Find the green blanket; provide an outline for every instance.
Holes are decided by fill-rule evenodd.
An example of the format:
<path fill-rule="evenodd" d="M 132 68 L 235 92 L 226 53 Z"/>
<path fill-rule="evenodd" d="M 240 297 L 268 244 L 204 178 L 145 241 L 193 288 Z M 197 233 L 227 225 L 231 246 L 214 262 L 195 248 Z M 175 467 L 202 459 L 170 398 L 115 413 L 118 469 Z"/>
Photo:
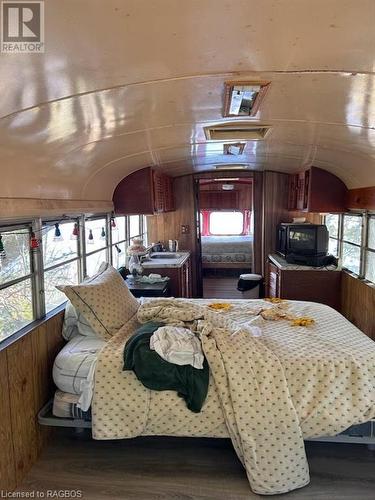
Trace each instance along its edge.
<path fill-rule="evenodd" d="M 187 407 L 192 411 L 196 413 L 200 411 L 207 395 L 209 379 L 209 368 L 206 358 L 204 361 L 203 369 L 197 369 L 189 365 L 182 366 L 170 363 L 161 358 L 157 352 L 150 349 L 150 338 L 156 329 L 164 325 L 164 323 L 148 322 L 138 329 L 126 343 L 124 351 L 124 370 L 133 370 L 137 377 L 146 388 L 159 391 L 164 390 L 172 390 L 177 391 L 179 396 L 183 398 L 186 402 Z"/>

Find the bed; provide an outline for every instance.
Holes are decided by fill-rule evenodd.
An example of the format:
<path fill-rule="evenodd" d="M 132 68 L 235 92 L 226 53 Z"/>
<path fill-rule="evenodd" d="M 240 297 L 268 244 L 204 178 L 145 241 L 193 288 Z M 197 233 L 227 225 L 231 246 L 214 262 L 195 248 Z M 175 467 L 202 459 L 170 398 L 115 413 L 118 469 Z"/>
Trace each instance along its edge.
<path fill-rule="evenodd" d="M 202 236 L 202 264 L 204 268 L 216 268 L 221 267 L 226 268 L 230 267 L 245 268 L 251 268 L 252 262 L 252 254 L 253 238 L 251 234 L 247 236 Z"/>
<path fill-rule="evenodd" d="M 55 381 L 58 387 L 54 407 L 55 415 L 80 415 L 81 420 L 92 420 L 92 434 L 95 439 L 122 439 L 145 435 L 158 435 L 231 438 L 235 449 L 246 470 L 252 490 L 260 494 L 278 494 L 304 486 L 309 482 L 308 469 L 303 440 L 334 436 L 354 425 L 369 425 L 372 433 L 375 414 L 375 344 L 337 312 L 326 305 L 306 302 L 288 301 L 280 305 L 260 300 L 234 300 L 226 311 L 218 311 L 208 307 L 216 302 L 205 299 L 144 299 L 141 305 L 132 298 L 126 307 L 128 319 L 117 331 L 105 322 L 114 320 L 116 296 L 113 289 L 101 289 L 94 305 L 92 289 L 85 297 L 82 285 L 67 297 L 85 299 L 81 312 L 87 314 L 95 308 L 95 320 L 101 320 L 94 333 L 105 344 L 90 344 L 94 352 L 85 352 L 85 341 L 75 334 L 56 359 L 54 374 L 70 372 L 72 380 L 55 375 Z M 204 353 L 210 365 L 210 378 L 207 397 L 201 412 L 194 413 L 187 409 L 182 399 L 173 391 L 151 391 L 141 384 L 133 372 L 122 370 L 124 345 L 140 324 L 155 319 L 169 323 L 197 321 L 195 329 L 200 336 Z M 306 318 L 315 320 L 310 327 L 292 324 Z M 260 327 L 261 337 L 254 337 L 249 325 Z M 124 296 L 118 303 L 122 313 Z M 68 397 L 66 390 L 75 392 Z"/>

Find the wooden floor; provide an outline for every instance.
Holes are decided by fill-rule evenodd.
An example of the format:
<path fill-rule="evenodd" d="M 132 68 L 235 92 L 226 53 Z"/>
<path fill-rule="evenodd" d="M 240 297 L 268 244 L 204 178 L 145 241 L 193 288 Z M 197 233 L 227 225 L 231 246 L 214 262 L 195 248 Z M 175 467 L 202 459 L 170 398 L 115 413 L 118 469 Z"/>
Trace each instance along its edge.
<path fill-rule="evenodd" d="M 47 490 L 80 490 L 84 499 L 101 500 L 134 499 L 141 500 L 164 499 L 206 499 L 225 500 L 261 498 L 251 492 L 245 473 L 233 450 L 229 440 L 186 438 L 140 438 L 123 441 L 92 441 L 87 434 L 77 438 L 71 430 L 59 429 L 30 472 L 18 492 L 41 491 L 47 496 Z M 278 495 L 272 498 L 323 500 L 375 500 L 375 454 L 362 445 L 318 443 L 307 443 L 307 452 L 310 466 L 311 482 L 307 487 L 282 496 Z"/>
<path fill-rule="evenodd" d="M 237 289 L 238 278 L 224 277 L 220 278 L 214 277 L 208 277 L 203 279 L 203 297 L 206 298 L 231 299 L 239 299 L 243 298 L 241 293 Z"/>

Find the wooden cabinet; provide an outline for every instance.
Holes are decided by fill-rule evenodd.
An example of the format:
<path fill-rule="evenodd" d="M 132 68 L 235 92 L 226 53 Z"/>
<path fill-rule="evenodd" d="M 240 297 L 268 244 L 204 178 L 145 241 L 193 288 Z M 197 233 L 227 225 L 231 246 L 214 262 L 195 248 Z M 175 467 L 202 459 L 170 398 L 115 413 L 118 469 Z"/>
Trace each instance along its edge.
<path fill-rule="evenodd" d="M 285 267 L 276 265 L 272 262 L 268 261 L 266 275 L 266 295 L 270 297 L 275 297 L 294 300 L 304 300 L 326 304 L 340 311 L 340 301 L 341 271 L 333 270 L 328 270 L 306 269 L 306 266 L 297 266 Z"/>
<path fill-rule="evenodd" d="M 311 167 L 310 169 L 297 174 L 289 175 L 288 204 L 288 209 L 310 212 L 344 212 L 346 208 L 347 189 L 344 183 L 336 176 L 322 169 L 315 167 Z"/>
<path fill-rule="evenodd" d="M 142 214 L 149 215 L 166 212 L 174 210 L 173 178 L 147 167 L 137 171 L 124 178 L 117 186 L 114 192 L 113 199 L 115 214 L 133 215 Z"/>
<path fill-rule="evenodd" d="M 159 213 L 172 211 L 176 208 L 174 206 L 173 185 L 173 179 L 169 176 L 152 170 L 153 182 L 154 211 L 154 212 Z"/>
<path fill-rule="evenodd" d="M 151 273 L 156 273 L 170 278 L 169 285 L 169 291 L 171 296 L 176 297 L 180 297 L 191 298 L 192 296 L 191 262 L 190 256 L 180 267 L 171 268 L 159 267 L 152 268 L 148 267 L 146 268 L 143 274 L 147 275 Z"/>
<path fill-rule="evenodd" d="M 227 209 L 232 210 L 239 209 L 239 195 L 238 191 L 215 191 L 211 190 L 203 191 L 203 189 L 200 193 L 200 209 L 213 210 L 223 210 Z"/>

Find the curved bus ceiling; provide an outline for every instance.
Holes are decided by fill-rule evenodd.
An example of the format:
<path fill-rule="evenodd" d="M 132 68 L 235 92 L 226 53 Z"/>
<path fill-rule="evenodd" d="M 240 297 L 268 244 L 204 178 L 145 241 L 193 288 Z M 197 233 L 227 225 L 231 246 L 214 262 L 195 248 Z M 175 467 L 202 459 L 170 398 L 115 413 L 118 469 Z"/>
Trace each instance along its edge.
<path fill-rule="evenodd" d="M 205 141 L 203 126 L 222 122 L 224 82 L 228 80 L 264 80 L 273 82 L 257 116 L 247 120 L 273 126 L 265 141 L 248 141 L 243 157 L 233 157 L 234 162 L 248 163 L 250 169 L 295 172 L 314 164 L 337 175 L 351 188 L 375 185 L 375 28 L 375 2 L 371 0 L 199 0 L 47 0 L 45 4 L 45 54 L 0 54 L 0 198 L 32 198 L 66 200 L 111 200 L 113 191 L 119 181 L 133 171 L 151 165 L 173 176 L 213 169 L 213 164 L 228 163 L 221 143 Z"/>

